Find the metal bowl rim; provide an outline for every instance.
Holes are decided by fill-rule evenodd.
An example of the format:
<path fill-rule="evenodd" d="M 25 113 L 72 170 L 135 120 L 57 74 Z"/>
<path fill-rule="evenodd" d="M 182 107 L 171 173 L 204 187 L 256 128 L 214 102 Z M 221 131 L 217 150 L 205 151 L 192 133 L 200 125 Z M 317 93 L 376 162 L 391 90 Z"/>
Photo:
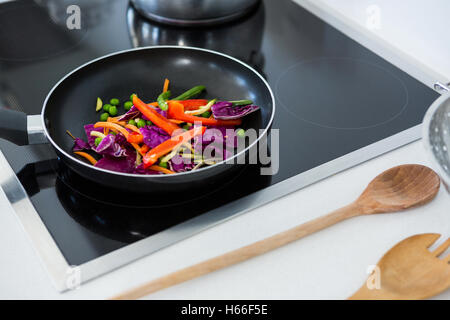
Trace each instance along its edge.
<path fill-rule="evenodd" d="M 430 139 L 430 128 L 432 119 L 437 110 L 443 106 L 446 102 L 450 100 L 450 93 L 445 93 L 440 97 L 436 100 L 433 103 L 427 111 L 423 121 L 422 132 L 422 138 L 424 146 L 427 151 L 428 157 L 431 162 L 433 167 L 438 173 L 447 186 L 450 187 L 450 175 L 444 170 L 436 157 L 431 144 Z"/>

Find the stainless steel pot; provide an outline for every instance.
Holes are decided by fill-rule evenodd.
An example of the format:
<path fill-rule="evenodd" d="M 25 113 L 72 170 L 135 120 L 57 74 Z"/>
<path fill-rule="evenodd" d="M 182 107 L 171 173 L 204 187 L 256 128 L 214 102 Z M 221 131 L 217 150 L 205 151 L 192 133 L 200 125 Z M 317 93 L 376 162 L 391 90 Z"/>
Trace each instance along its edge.
<path fill-rule="evenodd" d="M 249 11 L 258 4 L 259 0 L 131 0 L 136 9 L 143 15 L 148 18 L 163 23 L 181 25 L 196 25 L 215 24 L 225 22 L 240 17 Z"/>
<path fill-rule="evenodd" d="M 127 11 L 127 22 L 131 41 L 134 47 L 170 45 L 200 47 L 224 53 L 239 59 L 250 65 L 263 75 L 264 58 L 261 51 L 262 42 L 265 19 L 265 8 L 263 2 L 256 9 L 238 21 L 214 27 L 204 27 L 188 28 L 163 25 L 149 20 L 145 18 L 131 5 Z"/>

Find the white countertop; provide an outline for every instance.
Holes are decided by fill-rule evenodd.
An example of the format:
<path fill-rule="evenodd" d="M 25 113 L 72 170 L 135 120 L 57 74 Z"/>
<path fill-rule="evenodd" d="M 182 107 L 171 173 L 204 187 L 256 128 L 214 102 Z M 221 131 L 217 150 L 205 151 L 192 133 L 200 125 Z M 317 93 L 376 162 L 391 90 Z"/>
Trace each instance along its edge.
<path fill-rule="evenodd" d="M 0 192 L 0 299 L 18 298 L 23 299 L 103 299 L 178 269 L 250 243 L 327 213 L 354 200 L 374 176 L 391 167 L 406 163 L 429 164 L 421 142 L 415 142 L 273 202 L 142 259 L 83 285 L 79 289 L 61 294 L 54 289 L 30 242 L 27 238 L 4 195 Z M 436 199 L 426 206 L 400 213 L 360 217 L 349 220 L 265 255 L 240 264 L 165 290 L 147 297 L 153 299 L 341 299 L 348 297 L 364 283 L 367 277 L 367 268 L 376 263 L 385 252 L 398 242 L 411 235 L 430 232 L 450 236 L 449 197 L 442 188 Z M 434 73 L 450 79 L 450 44 L 443 42 L 435 30 L 445 30 L 445 11 L 440 6 L 450 7 L 447 0 L 422 1 L 417 0 L 340 0 L 316 0 L 314 4 L 335 9 L 347 19 L 363 25 L 367 20 L 366 8 L 370 5 L 377 4 L 382 12 L 382 28 L 376 31 L 382 37 L 410 54 Z M 450 290 L 435 298 L 450 299 Z"/>

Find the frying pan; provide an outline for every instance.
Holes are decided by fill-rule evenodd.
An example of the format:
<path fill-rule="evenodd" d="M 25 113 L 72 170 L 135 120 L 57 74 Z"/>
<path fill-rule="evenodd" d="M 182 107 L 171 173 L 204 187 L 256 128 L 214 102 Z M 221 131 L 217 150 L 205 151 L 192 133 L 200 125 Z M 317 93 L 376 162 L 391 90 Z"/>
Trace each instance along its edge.
<path fill-rule="evenodd" d="M 21 112 L 0 108 L 0 136 L 18 145 L 45 143 L 51 143 L 60 159 L 70 168 L 86 178 L 109 187 L 134 191 L 150 192 L 155 191 L 168 192 L 186 190 L 207 184 L 213 185 L 226 178 L 238 165 L 229 163 L 239 156 L 256 147 L 258 142 L 270 128 L 274 116 L 275 106 L 274 96 L 267 82 L 253 69 L 239 60 L 218 52 L 192 47 L 159 46 L 133 49 L 115 53 L 90 61 L 71 72 L 58 82 L 48 95 L 43 106 L 42 114 L 38 116 L 28 116 Z M 72 153 L 73 141 L 66 133 L 67 129 L 76 136 L 85 138 L 83 126 L 99 121 L 99 114 L 95 112 L 95 102 L 98 97 L 109 99 L 115 97 L 123 101 L 135 92 L 145 101 L 153 101 L 160 92 L 163 78 L 171 79 L 171 92 L 181 93 L 196 85 L 205 85 L 207 89 L 207 98 L 219 98 L 232 100 L 245 99 L 253 100 L 261 109 L 245 118 L 243 128 L 263 129 L 262 134 L 242 151 L 227 161 L 193 171 L 169 175 L 144 175 L 120 173 L 94 167 Z"/>

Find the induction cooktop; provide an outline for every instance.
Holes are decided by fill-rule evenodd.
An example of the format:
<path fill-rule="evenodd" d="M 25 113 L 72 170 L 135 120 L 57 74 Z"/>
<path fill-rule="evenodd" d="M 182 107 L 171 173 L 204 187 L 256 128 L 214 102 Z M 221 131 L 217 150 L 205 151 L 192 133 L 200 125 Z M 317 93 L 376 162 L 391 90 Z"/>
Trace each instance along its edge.
<path fill-rule="evenodd" d="M 0 138 L 0 183 L 59 291 L 70 288 L 70 265 L 80 272 L 81 281 L 86 281 L 194 234 L 230 218 L 419 138 L 421 121 L 427 109 L 439 94 L 290 0 L 264 1 L 252 12 L 236 21 L 213 27 L 180 28 L 158 24 L 142 18 L 126 0 L 69 1 L 61 0 L 19 0 L 0 4 L 0 106 L 23 111 L 30 115 L 39 114 L 45 97 L 57 81 L 74 68 L 102 55 L 135 47 L 163 45 L 193 46 L 219 51 L 244 61 L 265 77 L 275 93 L 277 107 L 273 125 L 280 143 L 271 145 L 272 163 L 277 168 L 274 175 L 261 175 L 259 164 L 245 166 L 217 190 L 204 190 L 189 198 L 167 196 L 145 201 L 136 194 L 125 194 L 89 183 L 61 163 L 49 145 L 16 146 Z M 67 6 L 78 4 L 82 13 L 81 29 L 67 29 Z"/>

